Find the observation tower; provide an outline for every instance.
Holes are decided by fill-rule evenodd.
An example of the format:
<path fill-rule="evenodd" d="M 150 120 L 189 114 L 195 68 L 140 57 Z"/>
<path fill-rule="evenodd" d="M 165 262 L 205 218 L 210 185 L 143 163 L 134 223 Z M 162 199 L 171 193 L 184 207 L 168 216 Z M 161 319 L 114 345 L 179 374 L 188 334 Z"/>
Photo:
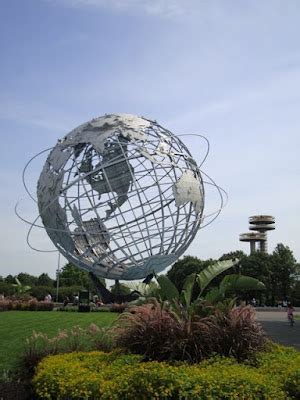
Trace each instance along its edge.
<path fill-rule="evenodd" d="M 267 253 L 267 231 L 274 230 L 275 228 L 275 219 L 273 216 L 267 215 L 256 215 L 254 216 L 250 216 L 249 219 L 249 230 L 258 232 L 264 235 L 264 240 L 260 240 L 260 251 L 266 253 Z"/>
<path fill-rule="evenodd" d="M 259 251 L 264 252 L 262 253 L 267 253 L 267 231 L 274 230 L 275 228 L 275 217 L 268 215 L 257 215 L 249 217 L 249 230 L 254 232 L 243 233 L 239 235 L 239 240 L 243 242 L 250 242 L 250 254 L 253 254 L 256 250 L 256 243 L 259 242 Z"/>

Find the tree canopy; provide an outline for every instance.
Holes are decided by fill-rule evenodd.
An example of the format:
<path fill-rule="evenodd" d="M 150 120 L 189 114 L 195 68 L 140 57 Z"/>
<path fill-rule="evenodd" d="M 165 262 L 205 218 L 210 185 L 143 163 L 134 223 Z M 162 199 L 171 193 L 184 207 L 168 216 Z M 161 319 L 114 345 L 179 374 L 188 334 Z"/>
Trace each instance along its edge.
<path fill-rule="evenodd" d="M 292 301 L 298 301 L 300 287 L 299 283 L 300 279 L 300 266 L 296 261 L 292 251 L 286 246 L 279 243 L 271 254 L 256 252 L 248 256 L 240 250 L 232 251 L 222 255 L 218 261 L 222 261 L 237 258 L 240 260 L 239 267 L 235 269 L 234 273 L 238 273 L 255 278 L 264 283 L 266 290 L 257 292 L 253 291 L 248 293 L 248 298 L 257 297 L 261 304 L 272 305 L 276 305 L 277 302 L 288 299 Z M 175 285 L 179 291 L 181 291 L 186 277 L 191 274 L 200 272 L 209 265 L 215 262 L 213 259 L 205 260 L 201 260 L 195 257 L 187 256 L 176 262 L 168 272 L 167 276 Z M 228 272 L 225 272 L 215 279 L 213 283 L 217 286 Z"/>
<path fill-rule="evenodd" d="M 271 254 L 256 252 L 254 254 L 248 255 L 239 250 L 229 252 L 224 254 L 217 260 L 210 259 L 206 260 L 202 260 L 196 257 L 186 256 L 176 262 L 168 272 L 167 276 L 173 283 L 180 293 L 183 289 L 184 283 L 187 276 L 194 273 L 198 274 L 210 265 L 216 262 L 237 258 L 241 261 L 238 266 L 234 266 L 230 273 L 246 275 L 255 278 L 264 283 L 265 287 L 265 291 L 253 291 L 248 293 L 249 298 L 252 296 L 257 298 L 260 304 L 275 305 L 279 302 L 285 300 L 290 300 L 296 305 L 300 305 L 300 264 L 296 262 L 295 257 L 289 247 L 279 243 Z M 18 279 L 22 287 L 30 286 L 29 294 L 37 297 L 42 300 L 47 293 L 51 293 L 53 298 L 55 298 L 56 290 L 56 281 L 50 278 L 47 273 L 43 273 L 37 277 L 24 272 L 14 276 L 10 274 L 0 279 L 0 294 L 7 296 L 12 295 L 17 292 L 16 279 Z M 82 289 L 93 291 L 94 287 L 88 273 L 68 263 L 61 270 L 59 283 L 60 293 L 65 293 L 69 296 Z M 223 279 L 229 273 L 226 271 L 212 280 L 212 286 L 218 287 Z M 193 298 L 198 297 L 200 288 L 196 287 L 193 293 Z M 120 283 L 121 291 L 130 290 Z M 102 283 L 105 284 L 105 280 L 101 279 Z M 113 286 L 112 291 L 116 290 Z"/>

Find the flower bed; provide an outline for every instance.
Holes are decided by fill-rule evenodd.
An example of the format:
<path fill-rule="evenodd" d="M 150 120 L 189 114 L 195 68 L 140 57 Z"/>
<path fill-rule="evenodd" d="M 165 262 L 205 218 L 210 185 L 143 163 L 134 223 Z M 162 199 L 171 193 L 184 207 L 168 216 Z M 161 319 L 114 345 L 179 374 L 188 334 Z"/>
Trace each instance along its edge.
<path fill-rule="evenodd" d="M 142 362 L 142 357 L 138 355 L 123 355 L 115 351 L 111 353 L 94 352 L 86 353 L 73 353 L 48 357 L 41 361 L 33 381 L 38 398 L 45 399 L 134 399 L 242 399 L 252 400 L 261 399 L 276 400 L 297 399 L 300 395 L 300 353 L 292 349 L 281 346 L 273 346 L 271 350 L 259 354 L 255 366 L 238 363 L 234 359 L 217 357 L 208 360 L 196 365 L 190 365 L 183 363 L 173 365 L 163 362 Z"/>

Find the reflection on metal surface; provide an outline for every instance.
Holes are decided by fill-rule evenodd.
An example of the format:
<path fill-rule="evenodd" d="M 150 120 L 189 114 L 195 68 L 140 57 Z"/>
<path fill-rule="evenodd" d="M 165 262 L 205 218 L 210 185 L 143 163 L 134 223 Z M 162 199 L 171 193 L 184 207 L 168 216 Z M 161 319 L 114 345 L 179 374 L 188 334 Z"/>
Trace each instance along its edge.
<path fill-rule="evenodd" d="M 199 180 L 196 179 L 193 172 L 187 169 L 182 175 L 178 181 L 174 184 L 173 188 L 173 192 L 175 199 L 175 203 L 177 207 L 181 206 L 187 202 L 191 202 L 196 212 L 197 213 L 201 212 L 203 208 L 203 194 L 202 185 L 199 184 Z"/>

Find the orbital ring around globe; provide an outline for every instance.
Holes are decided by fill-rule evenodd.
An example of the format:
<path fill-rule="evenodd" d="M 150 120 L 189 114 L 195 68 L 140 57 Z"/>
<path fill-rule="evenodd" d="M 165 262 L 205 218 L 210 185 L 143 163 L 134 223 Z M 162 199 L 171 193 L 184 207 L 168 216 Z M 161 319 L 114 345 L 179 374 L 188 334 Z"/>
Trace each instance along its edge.
<path fill-rule="evenodd" d="M 186 146 L 180 139 L 155 121 L 127 114 L 112 114 L 96 118 L 74 129 L 54 146 L 49 154 L 38 181 L 37 190 L 37 200 L 39 215 L 31 225 L 27 237 L 28 245 L 32 228 L 36 226 L 45 228 L 48 235 L 59 252 L 71 263 L 100 277 L 118 280 L 142 279 L 153 273 L 159 273 L 178 259 L 186 250 L 203 224 L 204 218 L 213 217 L 208 223 L 217 217 L 224 205 L 223 190 L 206 174 L 200 169 Z M 205 195 L 204 184 L 213 185 L 220 195 L 220 208 L 208 216 L 203 216 Z M 31 198 L 35 200 L 28 190 L 25 181 L 25 171 L 30 162 L 24 167 L 23 180 L 25 189 Z M 44 226 L 35 223 L 40 217 Z M 206 177 L 209 181 L 204 181 L 202 176 Z M 19 214 L 16 209 L 17 215 L 26 222 Z"/>

